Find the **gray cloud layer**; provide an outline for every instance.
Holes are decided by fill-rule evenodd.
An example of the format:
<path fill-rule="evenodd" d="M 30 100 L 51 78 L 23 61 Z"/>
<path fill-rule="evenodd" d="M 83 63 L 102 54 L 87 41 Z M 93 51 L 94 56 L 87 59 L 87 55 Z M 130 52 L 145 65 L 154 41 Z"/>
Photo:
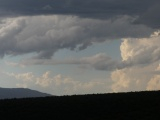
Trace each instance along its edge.
<path fill-rule="evenodd" d="M 160 5 L 158 0 L 93 0 L 49 0 L 11 0 L 13 1 L 5 0 L 0 0 L 0 16 L 1 14 L 0 23 L 0 56 L 2 57 L 5 55 L 17 55 L 31 53 L 39 53 L 34 58 L 38 59 L 47 58 L 51 58 L 55 52 L 61 49 L 68 49 L 73 50 L 77 49 L 82 50 L 86 48 L 94 43 L 98 43 L 103 42 L 108 40 L 125 38 L 129 37 L 134 38 L 150 37 L 148 36 L 156 30 L 153 28 L 158 28 L 159 22 L 159 17 L 158 12 L 160 8 L 159 5 Z M 40 15 L 47 15 L 49 16 L 38 16 Z M 57 15 L 49 15 L 50 14 L 59 14 Z M 5 16 L 9 16 L 8 18 L 4 17 Z M 9 17 L 12 16 L 13 14 L 13 18 Z"/>
<path fill-rule="evenodd" d="M 76 15 L 81 17 L 98 18 L 114 18 L 118 16 L 125 15 L 133 16 L 137 16 L 137 19 L 133 22 L 136 23 L 141 23 L 155 28 L 159 28 L 160 27 L 159 23 L 160 19 L 159 15 L 160 7 L 160 1 L 158 0 L 11 0 L 13 1 L 7 0 L 0 0 L 0 14 L 1 16 L 16 15 L 42 15 L 57 14 Z"/>
<path fill-rule="evenodd" d="M 120 17 L 113 21 L 111 20 L 104 20 L 81 18 L 74 16 L 59 16 L 53 15 L 51 16 L 39 16 L 25 17 L 21 17 L 2 19 L 0 25 L 0 56 L 2 57 L 5 55 L 17 55 L 29 53 L 39 53 L 35 58 L 51 58 L 55 52 L 61 49 L 68 49 L 72 50 L 77 49 L 82 50 L 95 43 L 98 43 L 114 39 L 119 39 L 129 37 L 137 38 L 138 37 L 148 37 L 154 30 L 143 25 L 133 25 L 129 22 L 135 19 L 128 16 L 124 16 Z"/>
<path fill-rule="evenodd" d="M 80 58 L 81 59 L 73 59 L 75 58 L 63 60 L 49 59 L 31 59 L 25 60 L 20 63 L 19 63 L 16 65 L 22 66 L 22 65 L 26 66 L 31 65 L 51 65 L 68 64 L 79 65 L 83 67 L 85 64 L 85 67 L 89 67 L 93 68 L 97 70 L 102 70 L 111 71 L 118 68 L 119 66 L 120 68 L 121 63 L 117 62 L 119 61 L 114 60 L 110 57 L 104 54 L 104 53 L 101 53 L 97 54 L 93 56 Z M 10 65 L 13 64 L 12 62 Z"/>
<path fill-rule="evenodd" d="M 111 71 L 117 69 L 131 68 L 135 66 L 140 66 L 142 67 L 150 65 L 158 62 L 159 64 L 160 58 L 160 31 L 157 31 L 148 38 L 134 39 L 127 39 L 123 40 L 120 47 L 121 53 L 122 61 L 113 60 L 112 58 L 103 53 L 96 54 L 95 56 L 86 57 L 78 59 L 71 58 L 73 59 L 59 60 L 52 59 L 48 60 L 36 59 L 25 60 L 18 65 L 37 65 L 41 64 L 46 65 L 68 64 L 83 65 L 91 67 L 97 70 L 102 70 Z M 160 68 L 159 66 L 158 70 Z"/>

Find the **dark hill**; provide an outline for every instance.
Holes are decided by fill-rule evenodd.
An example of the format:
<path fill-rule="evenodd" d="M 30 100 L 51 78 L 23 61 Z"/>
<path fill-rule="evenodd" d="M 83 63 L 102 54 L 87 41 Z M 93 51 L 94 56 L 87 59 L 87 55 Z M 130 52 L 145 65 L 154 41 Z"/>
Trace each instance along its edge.
<path fill-rule="evenodd" d="M 40 98 L 32 98 L 16 99 L 4 100 L 0 100 L 0 113 L 1 117 L 6 117 L 6 119 L 10 119 L 10 118 L 19 120 L 24 119 L 28 120 L 31 119 L 55 120 L 63 120 L 67 119 L 72 120 L 159 120 L 160 118 L 160 91 L 152 91 L 148 92 L 133 92 L 127 93 L 109 94 L 105 94 L 85 95 L 63 96 L 46 97 Z"/>
<path fill-rule="evenodd" d="M 16 98 L 20 98 L 35 97 L 42 97 L 51 96 L 51 95 L 44 93 L 43 93 L 33 90 L 21 88 L 0 88 L 0 99 L 5 99 Z"/>

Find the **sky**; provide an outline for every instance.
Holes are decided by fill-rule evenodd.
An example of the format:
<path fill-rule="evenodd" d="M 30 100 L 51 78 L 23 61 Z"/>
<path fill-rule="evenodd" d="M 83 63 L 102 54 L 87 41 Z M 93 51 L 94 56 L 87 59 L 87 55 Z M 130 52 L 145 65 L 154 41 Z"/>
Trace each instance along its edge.
<path fill-rule="evenodd" d="M 0 87 L 7 88 L 27 88 L 55 95 L 91 94 L 96 93 L 102 93 L 125 92 L 133 91 L 156 90 L 160 90 L 160 18 L 159 14 L 160 8 L 160 0 L 11 0 L 0 0 L 0 77 Z"/>

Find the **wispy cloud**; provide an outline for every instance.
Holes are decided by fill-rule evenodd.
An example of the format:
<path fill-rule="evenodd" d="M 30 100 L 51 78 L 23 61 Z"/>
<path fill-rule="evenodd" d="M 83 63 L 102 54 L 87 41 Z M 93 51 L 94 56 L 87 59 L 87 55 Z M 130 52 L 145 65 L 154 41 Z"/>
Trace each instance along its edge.
<path fill-rule="evenodd" d="M 30 65 L 66 65 L 64 64 L 72 65 L 76 65 L 81 66 L 85 65 L 89 67 L 93 68 L 97 70 L 102 70 L 111 71 L 115 69 L 119 69 L 117 68 L 121 65 L 120 64 L 118 61 L 114 60 L 110 57 L 103 53 L 98 53 L 100 54 L 97 54 L 93 56 L 78 58 L 80 59 L 75 58 L 71 58 L 62 60 L 50 59 L 32 59 L 24 60 L 20 63 L 18 63 L 25 66 Z"/>
<path fill-rule="evenodd" d="M 24 68 L 27 67 L 23 64 L 19 64 L 21 63 L 15 62 L 5 61 L 5 63 L 7 66 L 18 67 Z"/>

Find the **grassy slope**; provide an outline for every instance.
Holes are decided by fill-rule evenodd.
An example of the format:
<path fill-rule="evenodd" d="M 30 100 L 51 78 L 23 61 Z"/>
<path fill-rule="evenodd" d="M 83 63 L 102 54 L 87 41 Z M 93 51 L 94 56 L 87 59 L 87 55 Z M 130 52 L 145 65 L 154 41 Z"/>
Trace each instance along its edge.
<path fill-rule="evenodd" d="M 82 95 L 54 97 L 36 98 L 20 99 L 4 100 L 0 100 L 0 115 L 7 118 L 7 117 L 11 118 L 24 119 L 37 119 L 39 118 L 47 120 L 48 119 L 58 120 L 59 119 L 68 119 L 68 118 L 76 120 L 155 120 L 159 118 L 160 114 L 160 91 L 153 91 L 151 92 L 137 92 L 112 94 L 108 94 L 86 95 Z"/>

